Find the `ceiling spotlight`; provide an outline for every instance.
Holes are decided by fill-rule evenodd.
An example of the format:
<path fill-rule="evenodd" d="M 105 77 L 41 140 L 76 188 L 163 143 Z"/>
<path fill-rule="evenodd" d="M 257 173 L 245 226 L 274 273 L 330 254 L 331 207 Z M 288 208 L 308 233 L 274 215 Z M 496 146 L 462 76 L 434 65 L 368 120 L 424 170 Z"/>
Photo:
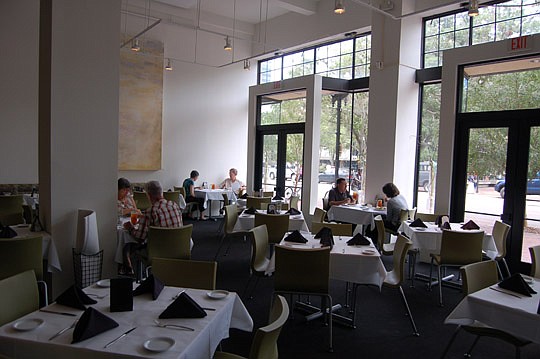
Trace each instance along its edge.
<path fill-rule="evenodd" d="M 135 39 L 132 44 L 131 50 L 135 52 L 139 52 L 141 48 L 140 49 L 139 40 L 137 39 Z"/>
<path fill-rule="evenodd" d="M 334 13 L 338 14 L 342 14 L 346 11 L 345 10 L 343 3 L 343 0 L 335 0 L 335 2 Z"/>
<path fill-rule="evenodd" d="M 165 66 L 165 70 L 170 71 L 174 70 L 173 69 L 171 65 L 171 61 L 169 57 L 167 60 L 167 65 Z"/>
<path fill-rule="evenodd" d="M 471 17 L 477 16 L 479 15 L 478 4 L 478 0 L 470 0 L 469 2 L 469 6 L 468 15 Z"/>
<path fill-rule="evenodd" d="M 225 39 L 225 43 L 224 50 L 229 51 L 233 50 L 232 49 L 232 47 L 231 42 L 229 37 L 227 36 Z"/>

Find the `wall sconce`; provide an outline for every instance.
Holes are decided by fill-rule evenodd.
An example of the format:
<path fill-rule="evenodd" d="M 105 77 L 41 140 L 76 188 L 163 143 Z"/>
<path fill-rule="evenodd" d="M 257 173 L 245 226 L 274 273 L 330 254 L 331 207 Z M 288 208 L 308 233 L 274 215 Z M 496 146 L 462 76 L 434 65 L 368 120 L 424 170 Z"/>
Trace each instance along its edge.
<path fill-rule="evenodd" d="M 229 37 L 227 36 L 225 39 L 225 43 L 224 50 L 229 51 L 233 50 L 232 49 L 232 47 L 231 42 Z"/>
<path fill-rule="evenodd" d="M 479 15 L 478 4 L 478 0 L 470 0 L 469 2 L 469 6 L 468 15 L 471 17 L 477 16 Z"/>
<path fill-rule="evenodd" d="M 335 2 L 334 13 L 338 14 L 342 14 L 346 11 L 345 10 L 343 3 L 343 0 L 335 0 Z"/>
<path fill-rule="evenodd" d="M 131 50 L 135 52 L 139 52 L 141 49 L 139 44 L 139 40 L 137 38 L 133 41 L 132 45 Z"/>
<path fill-rule="evenodd" d="M 173 69 L 171 65 L 171 61 L 169 57 L 167 60 L 167 65 L 165 66 L 165 70 L 170 71 L 174 70 Z"/>

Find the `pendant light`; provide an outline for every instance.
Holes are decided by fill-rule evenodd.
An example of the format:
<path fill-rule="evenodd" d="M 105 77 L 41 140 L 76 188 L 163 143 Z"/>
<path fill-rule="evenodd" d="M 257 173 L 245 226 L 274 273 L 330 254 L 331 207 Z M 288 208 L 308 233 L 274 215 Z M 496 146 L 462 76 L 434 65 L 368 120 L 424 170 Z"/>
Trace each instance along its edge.
<path fill-rule="evenodd" d="M 478 4 L 478 0 L 470 0 L 469 2 L 469 6 L 468 15 L 471 17 L 477 16 L 479 15 Z"/>
<path fill-rule="evenodd" d="M 343 0 L 335 0 L 335 2 L 334 13 L 338 14 L 342 14 L 346 11 L 345 10 L 343 3 Z"/>

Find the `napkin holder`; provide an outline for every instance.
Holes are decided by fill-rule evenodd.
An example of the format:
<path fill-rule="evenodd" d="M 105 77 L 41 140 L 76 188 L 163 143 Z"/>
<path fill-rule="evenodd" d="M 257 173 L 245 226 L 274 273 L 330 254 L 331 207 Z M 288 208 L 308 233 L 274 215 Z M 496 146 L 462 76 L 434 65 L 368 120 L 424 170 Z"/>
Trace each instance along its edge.
<path fill-rule="evenodd" d="M 133 311 L 133 280 L 130 278 L 112 278 L 110 281 L 110 311 L 112 312 Z"/>

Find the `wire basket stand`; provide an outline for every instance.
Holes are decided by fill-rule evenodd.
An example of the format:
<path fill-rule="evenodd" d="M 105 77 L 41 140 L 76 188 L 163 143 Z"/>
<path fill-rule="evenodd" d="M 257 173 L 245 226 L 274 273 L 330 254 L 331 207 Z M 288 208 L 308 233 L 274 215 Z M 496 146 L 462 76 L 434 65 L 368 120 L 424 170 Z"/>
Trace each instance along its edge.
<path fill-rule="evenodd" d="M 100 251 L 94 254 L 89 255 L 77 252 L 74 247 L 72 250 L 73 258 L 73 264 L 75 280 L 75 285 L 80 288 L 84 288 L 99 281 L 102 276 L 103 254 L 103 250 Z"/>

